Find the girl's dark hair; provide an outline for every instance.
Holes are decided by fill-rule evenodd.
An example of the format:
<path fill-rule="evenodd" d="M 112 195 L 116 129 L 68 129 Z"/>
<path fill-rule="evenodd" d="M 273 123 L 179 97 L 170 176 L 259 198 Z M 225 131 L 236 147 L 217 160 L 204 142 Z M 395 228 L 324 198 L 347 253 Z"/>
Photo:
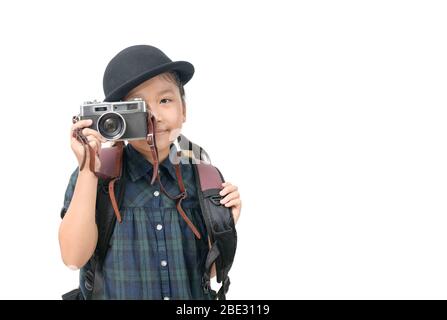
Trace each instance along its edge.
<path fill-rule="evenodd" d="M 179 89 L 180 95 L 183 103 L 184 103 L 185 95 L 185 93 L 183 85 L 176 71 L 170 71 L 161 75 L 168 79 L 167 80 L 175 83 Z"/>

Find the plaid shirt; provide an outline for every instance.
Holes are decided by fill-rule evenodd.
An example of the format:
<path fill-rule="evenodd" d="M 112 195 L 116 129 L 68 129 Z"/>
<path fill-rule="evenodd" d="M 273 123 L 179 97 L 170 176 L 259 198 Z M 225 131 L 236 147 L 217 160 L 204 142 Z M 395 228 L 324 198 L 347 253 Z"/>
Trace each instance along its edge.
<path fill-rule="evenodd" d="M 162 193 L 157 182 L 150 186 L 153 168 L 152 164 L 128 143 L 124 150 L 124 161 L 127 161 L 127 176 L 124 197 L 120 212 L 123 220 L 121 224 L 117 222 L 110 242 L 111 246 L 105 259 L 103 271 L 104 283 L 103 299 L 210 299 L 209 295 L 205 295 L 201 287 L 201 278 L 203 274 L 208 247 L 206 228 L 203 220 L 199 203 L 191 164 L 181 163 L 181 171 L 188 197 L 182 201 L 182 207 L 201 234 L 201 240 L 197 240 L 175 207 L 175 202 Z M 180 193 L 173 165 L 168 156 L 160 165 L 160 179 L 167 192 L 175 196 Z M 64 208 L 68 209 L 76 183 L 78 168 L 71 176 L 65 195 Z M 85 268 L 80 270 L 80 287 L 85 293 L 84 282 Z"/>

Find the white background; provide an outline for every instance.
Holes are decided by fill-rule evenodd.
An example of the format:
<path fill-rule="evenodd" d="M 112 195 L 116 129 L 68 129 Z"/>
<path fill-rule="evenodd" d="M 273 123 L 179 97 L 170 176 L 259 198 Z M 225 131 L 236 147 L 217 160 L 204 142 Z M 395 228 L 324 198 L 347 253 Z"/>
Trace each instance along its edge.
<path fill-rule="evenodd" d="M 77 164 L 69 144 L 71 118 L 84 100 L 103 99 L 102 76 L 108 61 L 120 50 L 135 44 L 149 44 L 159 47 L 173 60 L 186 60 L 194 64 L 197 72 L 186 86 L 187 118 L 183 133 L 206 149 L 227 180 L 239 186 L 243 205 L 238 227 L 239 241 L 236 259 L 230 274 L 232 282 L 229 299 L 445 299 L 447 283 L 447 200 L 446 104 L 447 72 L 447 5 L 441 1 L 146 1 L 41 1 L 0 1 L 0 60 L 1 120 L 0 299 L 60 299 L 60 295 L 77 286 L 78 273 L 69 270 L 61 261 L 58 240 L 59 215 L 69 176 Z"/>

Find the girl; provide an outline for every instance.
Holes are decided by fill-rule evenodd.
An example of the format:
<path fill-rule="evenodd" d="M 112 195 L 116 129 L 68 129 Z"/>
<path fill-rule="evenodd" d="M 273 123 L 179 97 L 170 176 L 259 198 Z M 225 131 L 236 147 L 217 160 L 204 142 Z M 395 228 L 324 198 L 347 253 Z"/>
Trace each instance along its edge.
<path fill-rule="evenodd" d="M 210 295 L 203 292 L 201 283 L 208 247 L 208 238 L 197 196 L 192 165 L 181 161 L 181 172 L 188 196 L 182 203 L 182 208 L 202 236 L 198 240 L 176 209 L 175 202 L 164 194 L 157 183 L 150 185 L 153 167 L 153 161 L 147 141 L 143 140 L 130 140 L 124 148 L 126 182 L 124 197 L 121 207 L 122 223 L 116 223 L 103 267 L 103 283 L 99 298 L 106 299 L 210 299 Z M 186 121 L 186 110 L 184 86 L 192 77 L 195 68 L 189 63 L 184 61 L 172 62 L 160 49 L 147 45 L 139 45 L 124 49 L 109 62 L 104 75 L 105 101 L 116 101 L 142 98 L 155 117 L 157 130 L 155 136 L 159 157 L 159 175 L 164 188 L 171 195 L 179 194 L 175 170 L 168 154 L 173 142 L 181 133 L 182 124 Z M 81 172 L 77 167 L 71 176 L 66 192 L 62 211 L 63 219 L 60 225 L 59 240 L 62 259 L 68 267 L 75 270 L 80 268 L 80 290 L 82 298 L 86 297 L 86 274 L 84 267 L 94 253 L 98 239 L 98 232 L 95 220 L 95 210 L 98 179 L 86 164 Z M 223 198 L 221 203 L 231 208 L 235 222 L 240 218 L 241 202 L 237 187 L 229 183 L 225 183 L 221 192 Z M 72 125 L 71 131 L 81 129 L 94 151 L 98 151 L 106 140 L 95 130 L 88 127 L 92 125 L 91 120 L 82 120 Z M 84 155 L 84 146 L 70 132 L 72 149 L 80 165 L 85 155 L 89 164 L 89 153 Z M 97 156 L 95 161 L 97 168 L 101 165 Z"/>

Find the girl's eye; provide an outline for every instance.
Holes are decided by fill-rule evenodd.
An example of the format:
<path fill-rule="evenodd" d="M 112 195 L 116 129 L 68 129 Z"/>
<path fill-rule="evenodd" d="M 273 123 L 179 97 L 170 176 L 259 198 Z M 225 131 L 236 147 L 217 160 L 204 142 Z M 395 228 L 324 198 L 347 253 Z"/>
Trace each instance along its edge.
<path fill-rule="evenodd" d="M 171 99 L 165 98 L 163 99 L 161 99 L 160 103 L 167 103 L 171 101 Z"/>

